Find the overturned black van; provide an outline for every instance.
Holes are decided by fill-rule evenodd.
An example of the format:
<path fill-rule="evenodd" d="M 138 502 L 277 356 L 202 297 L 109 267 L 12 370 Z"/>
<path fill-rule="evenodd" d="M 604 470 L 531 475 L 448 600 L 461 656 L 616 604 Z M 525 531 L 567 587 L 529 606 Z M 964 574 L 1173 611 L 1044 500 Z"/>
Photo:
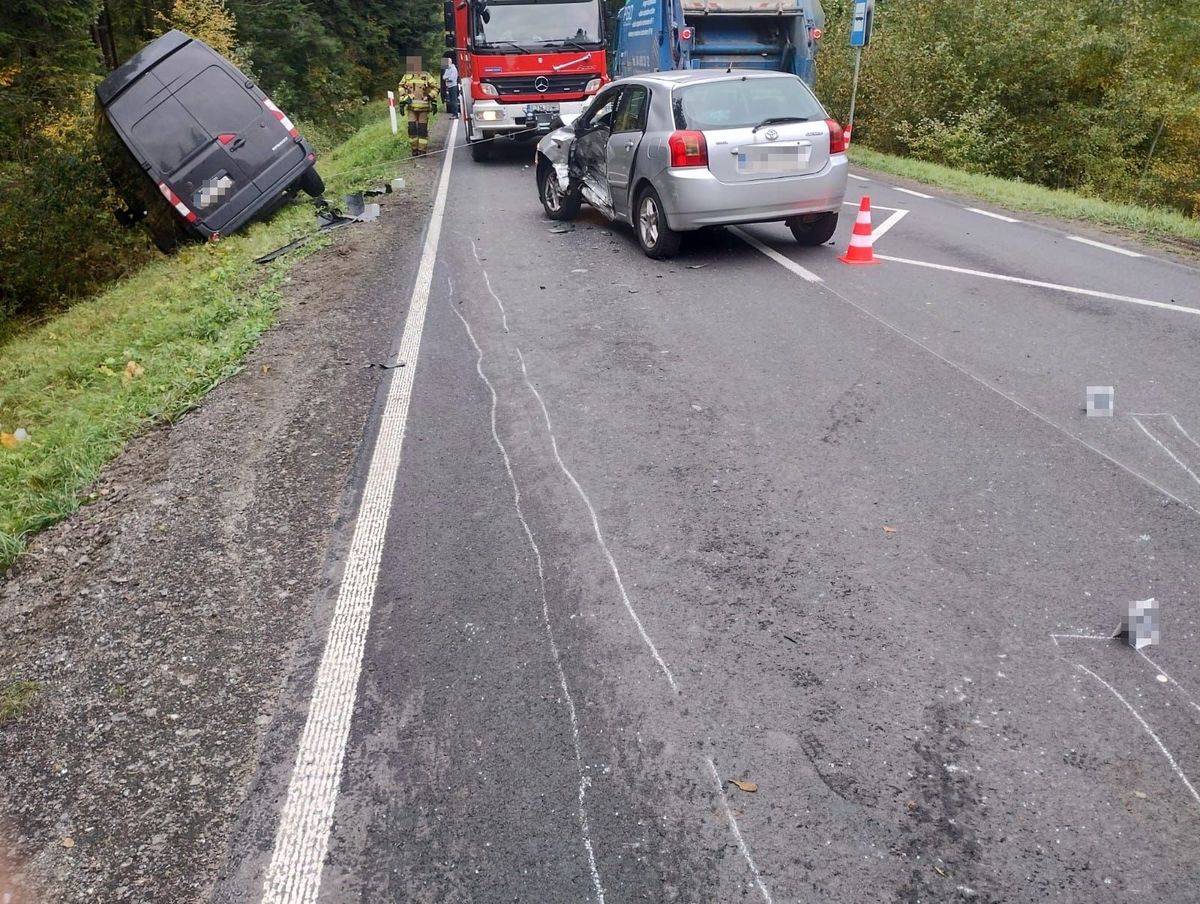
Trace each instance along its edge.
<path fill-rule="evenodd" d="M 152 42 L 115 70 L 96 89 L 96 138 L 102 159 L 127 209 L 116 214 L 124 225 L 144 219 L 158 249 L 170 253 L 183 241 L 221 237 L 278 208 L 300 189 L 315 197 L 324 191 L 312 149 L 283 112 L 240 70 L 204 43 L 174 29 Z"/>

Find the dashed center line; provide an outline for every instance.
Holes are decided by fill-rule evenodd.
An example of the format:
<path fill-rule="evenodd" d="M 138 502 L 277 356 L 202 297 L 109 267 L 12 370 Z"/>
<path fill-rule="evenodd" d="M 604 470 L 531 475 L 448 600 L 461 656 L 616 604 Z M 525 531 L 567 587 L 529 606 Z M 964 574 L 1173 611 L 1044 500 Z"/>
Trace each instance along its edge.
<path fill-rule="evenodd" d="M 1068 235 L 1067 238 L 1072 241 L 1084 244 L 1133 258 L 1138 258 L 1145 257 L 1144 254 L 1104 243 L 1078 236 Z"/>
<path fill-rule="evenodd" d="M 971 207 L 965 209 L 971 212 L 1008 223 L 1018 223 L 1022 221 L 1003 215 L 980 209 Z"/>

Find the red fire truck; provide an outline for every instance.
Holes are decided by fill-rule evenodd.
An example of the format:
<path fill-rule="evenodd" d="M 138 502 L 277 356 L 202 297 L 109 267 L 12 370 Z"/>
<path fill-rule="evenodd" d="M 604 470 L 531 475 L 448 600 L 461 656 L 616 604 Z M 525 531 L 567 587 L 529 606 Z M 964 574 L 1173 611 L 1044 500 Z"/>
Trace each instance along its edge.
<path fill-rule="evenodd" d="M 462 94 L 461 115 L 475 161 L 487 159 L 496 137 L 534 140 L 549 130 L 557 118 L 578 114 L 586 100 L 608 82 L 602 0 L 446 0 L 447 29 L 452 25 Z"/>

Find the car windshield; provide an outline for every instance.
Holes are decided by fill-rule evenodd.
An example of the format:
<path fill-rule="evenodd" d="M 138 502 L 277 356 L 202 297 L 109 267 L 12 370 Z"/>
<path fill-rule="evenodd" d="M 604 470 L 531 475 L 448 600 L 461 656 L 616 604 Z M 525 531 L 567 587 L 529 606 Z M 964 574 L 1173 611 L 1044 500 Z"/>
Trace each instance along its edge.
<path fill-rule="evenodd" d="M 542 2 L 498 2 L 494 0 L 486 5 L 478 18 L 477 41 L 484 43 L 510 42 L 526 47 L 560 43 L 588 45 L 598 45 L 602 42 L 599 0 L 546 0 Z"/>
<path fill-rule="evenodd" d="M 677 128 L 693 130 L 751 128 L 769 119 L 823 120 L 826 116 L 824 109 L 804 83 L 796 76 L 731 78 L 679 87 L 673 93 L 673 111 Z"/>

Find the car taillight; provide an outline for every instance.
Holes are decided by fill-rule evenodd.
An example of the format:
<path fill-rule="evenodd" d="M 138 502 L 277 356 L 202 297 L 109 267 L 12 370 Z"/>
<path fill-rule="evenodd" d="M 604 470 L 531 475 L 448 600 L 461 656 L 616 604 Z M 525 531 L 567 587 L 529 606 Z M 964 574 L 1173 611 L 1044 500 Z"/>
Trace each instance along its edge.
<path fill-rule="evenodd" d="M 668 142 L 672 167 L 685 167 L 708 166 L 707 142 L 702 131 L 676 131 L 670 137 Z"/>
<path fill-rule="evenodd" d="M 847 151 L 847 144 L 844 131 L 841 125 L 835 119 L 827 119 L 826 123 L 829 129 L 830 139 L 829 153 L 843 153 Z"/>
<path fill-rule="evenodd" d="M 589 94 L 589 95 L 597 93 L 603 85 L 603 78 L 594 78 L 587 83 L 584 90 L 585 94 Z"/>
<path fill-rule="evenodd" d="M 498 91 L 495 85 L 488 82 L 480 82 L 480 91 L 482 96 L 489 96 L 494 97 L 498 96 Z"/>

